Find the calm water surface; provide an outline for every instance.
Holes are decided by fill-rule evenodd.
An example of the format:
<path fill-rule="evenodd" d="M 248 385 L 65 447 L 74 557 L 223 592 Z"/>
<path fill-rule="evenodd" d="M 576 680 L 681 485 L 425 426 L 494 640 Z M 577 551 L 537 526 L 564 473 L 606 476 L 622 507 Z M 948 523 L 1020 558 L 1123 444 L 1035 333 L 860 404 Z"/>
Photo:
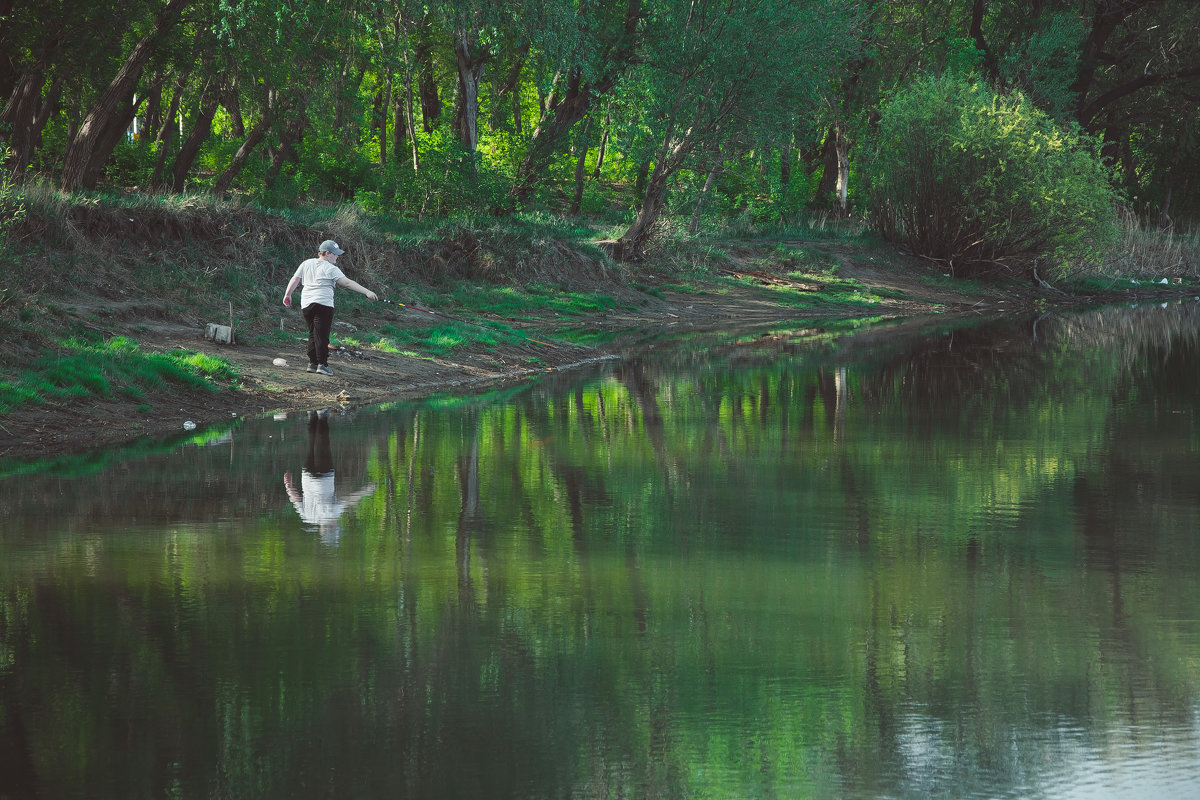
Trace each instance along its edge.
<path fill-rule="evenodd" d="M 79 798 L 928 798 L 1197 798 L 1200 784 L 1200 304 L 1175 304 L 984 324 L 872 329 L 850 337 L 787 328 L 743 337 L 678 339 L 602 367 L 480 397 L 441 399 L 310 419 L 306 414 L 243 421 L 164 446 L 37 465 L 7 464 L 0 482 L 0 797 Z"/>

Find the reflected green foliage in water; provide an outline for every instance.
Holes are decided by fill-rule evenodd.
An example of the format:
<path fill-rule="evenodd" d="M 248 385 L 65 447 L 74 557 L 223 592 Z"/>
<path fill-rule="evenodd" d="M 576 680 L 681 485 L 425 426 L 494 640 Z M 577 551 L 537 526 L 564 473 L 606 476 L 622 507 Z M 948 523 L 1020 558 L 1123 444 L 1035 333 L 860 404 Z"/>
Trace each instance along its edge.
<path fill-rule="evenodd" d="M 114 465 L 95 477 L 31 475 L 4 482 L 0 513 L 0 795 L 82 796 L 783 797 L 1053 796 L 1068 788 L 1113 797 L 1132 786 L 1200 787 L 1196 710 L 1200 671 L 1197 408 L 1200 346 L 1193 309 L 1158 307 L 908 333 L 882 327 L 848 337 L 765 336 L 707 340 L 627 358 L 593 375 L 555 374 L 522 391 L 333 416 L 329 426 L 339 496 L 370 489 L 332 525 L 306 525 L 288 500 L 282 476 L 309 467 L 310 430 L 299 419 L 248 421 L 217 440 Z"/>

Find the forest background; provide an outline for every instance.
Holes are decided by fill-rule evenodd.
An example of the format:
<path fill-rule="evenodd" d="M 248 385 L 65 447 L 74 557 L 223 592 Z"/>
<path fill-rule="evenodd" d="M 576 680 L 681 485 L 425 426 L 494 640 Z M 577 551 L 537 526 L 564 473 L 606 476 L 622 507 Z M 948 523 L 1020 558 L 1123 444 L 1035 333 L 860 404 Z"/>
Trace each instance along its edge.
<path fill-rule="evenodd" d="M 833 236 L 868 249 L 881 242 L 912 258 L 895 264 L 957 279 L 1017 280 L 1044 287 L 1082 280 L 1169 276 L 1191 282 L 1197 270 L 1200 152 L 1200 4 L 1184 0 L 536 0 L 521 3 L 459 0 L 430 5 L 404 0 L 34 0 L 0 0 L 0 146 L 3 150 L 0 232 L 11 258 L 0 281 L 0 316 L 12 341 L 3 362 L 28 364 L 38 351 L 93 347 L 117 329 L 88 324 L 79 304 L 63 312 L 62 295 L 85 292 L 109 304 L 153 296 L 166 308 L 198 294 L 252 321 L 316 240 L 332 235 L 358 258 L 353 269 L 389 294 L 423 284 L 428 301 L 496 315 L 551 313 L 620 305 L 630 292 L 655 295 L 648 275 L 719 271 L 731 242 L 759 241 L 758 271 L 807 284 L 838 269 L 794 244 Z M 8 382 L 4 409 L 55 398 L 24 375 Z M 497 286 L 522 294 L 498 312 Z"/>

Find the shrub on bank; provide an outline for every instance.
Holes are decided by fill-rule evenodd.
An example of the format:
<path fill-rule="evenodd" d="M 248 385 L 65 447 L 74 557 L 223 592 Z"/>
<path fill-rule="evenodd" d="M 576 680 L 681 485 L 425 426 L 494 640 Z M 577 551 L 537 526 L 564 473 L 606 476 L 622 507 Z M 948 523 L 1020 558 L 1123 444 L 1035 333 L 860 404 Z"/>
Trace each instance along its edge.
<path fill-rule="evenodd" d="M 999 95 L 980 83 L 944 75 L 919 81 L 900 92 L 885 106 L 866 172 L 871 178 L 869 206 L 873 222 L 887 240 L 902 244 L 914 255 L 933 260 L 954 276 L 975 276 L 998 272 L 1023 272 L 1035 278 L 1038 262 L 1046 272 L 1069 261 L 1094 261 L 1114 237 L 1116 196 L 1098 152 L 1099 144 L 1075 129 L 1064 129 L 1020 94 Z"/>

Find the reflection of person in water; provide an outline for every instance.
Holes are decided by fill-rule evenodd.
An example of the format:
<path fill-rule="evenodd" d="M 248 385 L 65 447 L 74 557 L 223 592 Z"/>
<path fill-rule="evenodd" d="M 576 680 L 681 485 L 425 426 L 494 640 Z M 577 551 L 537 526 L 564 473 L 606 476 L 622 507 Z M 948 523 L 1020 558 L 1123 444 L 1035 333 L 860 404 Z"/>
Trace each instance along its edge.
<path fill-rule="evenodd" d="M 337 497 L 329 436 L 328 411 L 309 412 L 308 428 L 309 434 L 309 446 L 301 481 L 300 491 L 296 489 L 290 472 L 284 473 L 284 484 L 290 498 L 303 522 L 318 526 L 321 540 L 324 544 L 335 544 L 340 536 L 340 516 L 375 490 L 376 485 L 372 483 L 344 498 Z"/>

